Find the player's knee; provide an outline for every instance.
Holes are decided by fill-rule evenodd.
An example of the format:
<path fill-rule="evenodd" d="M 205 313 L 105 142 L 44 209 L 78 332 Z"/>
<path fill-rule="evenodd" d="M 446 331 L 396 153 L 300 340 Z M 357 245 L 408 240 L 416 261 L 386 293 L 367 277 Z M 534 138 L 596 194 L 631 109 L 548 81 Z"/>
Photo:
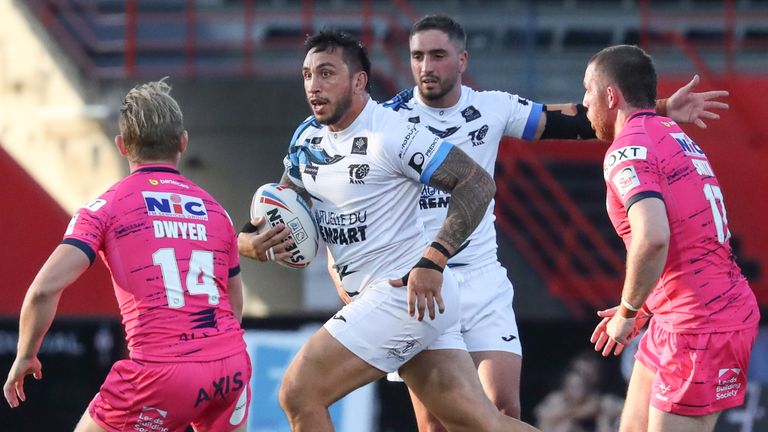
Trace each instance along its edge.
<path fill-rule="evenodd" d="M 283 379 L 279 391 L 278 398 L 280 405 L 284 411 L 290 418 L 299 415 L 304 410 L 308 409 L 308 405 L 311 404 L 311 398 L 307 398 L 308 391 L 302 386 L 298 380 L 288 374 L 286 374 Z"/>

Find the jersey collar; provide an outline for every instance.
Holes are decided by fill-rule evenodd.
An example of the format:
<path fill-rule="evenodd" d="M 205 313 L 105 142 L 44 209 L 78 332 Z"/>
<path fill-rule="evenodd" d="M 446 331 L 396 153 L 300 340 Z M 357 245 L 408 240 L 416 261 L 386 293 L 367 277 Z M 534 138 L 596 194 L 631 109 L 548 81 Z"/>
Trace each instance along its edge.
<path fill-rule="evenodd" d="M 169 173 L 180 174 L 178 170 L 172 166 L 168 165 L 145 165 L 140 168 L 135 170 L 134 173 L 143 172 L 165 172 Z"/>

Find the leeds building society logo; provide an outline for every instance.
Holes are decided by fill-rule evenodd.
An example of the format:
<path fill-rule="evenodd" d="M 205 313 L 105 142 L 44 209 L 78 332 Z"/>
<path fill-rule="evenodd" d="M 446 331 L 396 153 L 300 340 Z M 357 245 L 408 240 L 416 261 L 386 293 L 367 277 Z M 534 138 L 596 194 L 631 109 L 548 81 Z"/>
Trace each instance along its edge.
<path fill-rule="evenodd" d="M 368 164 L 350 164 L 348 168 L 349 168 L 349 182 L 352 184 L 364 184 L 364 179 L 368 174 L 370 172 L 370 168 Z"/>
<path fill-rule="evenodd" d="M 367 146 L 368 144 L 367 137 L 354 137 L 352 147 L 351 154 L 366 155 L 367 153 Z"/>

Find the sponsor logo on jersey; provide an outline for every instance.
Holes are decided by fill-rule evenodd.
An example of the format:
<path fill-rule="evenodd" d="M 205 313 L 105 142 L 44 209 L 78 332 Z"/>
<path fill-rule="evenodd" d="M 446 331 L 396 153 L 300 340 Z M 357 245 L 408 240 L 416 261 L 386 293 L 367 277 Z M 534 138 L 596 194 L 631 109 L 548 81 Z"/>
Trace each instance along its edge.
<path fill-rule="evenodd" d="M 144 406 L 139 414 L 135 424 L 130 430 L 145 431 L 168 432 L 169 428 L 165 426 L 165 420 L 168 415 L 168 411 L 148 406 Z"/>
<path fill-rule="evenodd" d="M 312 165 L 305 165 L 304 168 L 303 173 L 311 176 L 313 180 L 315 180 L 319 170 L 319 167 Z"/>
<path fill-rule="evenodd" d="M 640 185 L 640 182 L 634 167 L 632 166 L 627 166 L 621 170 L 613 177 L 613 181 L 621 197 L 623 197 L 632 189 Z"/>
<path fill-rule="evenodd" d="M 444 131 L 435 128 L 431 126 L 427 126 L 431 133 L 439 137 L 444 139 L 452 135 L 460 129 L 462 127 L 450 127 Z"/>
<path fill-rule="evenodd" d="M 351 164 L 348 166 L 349 172 L 349 180 L 350 184 L 364 184 L 364 179 L 368 174 L 370 172 L 370 168 L 368 164 Z"/>
<path fill-rule="evenodd" d="M 149 216 L 161 216 L 202 220 L 208 220 L 207 210 L 202 199 L 181 194 L 162 192 L 154 192 L 142 191 L 147 211 Z"/>
<path fill-rule="evenodd" d="M 737 396 L 743 384 L 740 382 L 741 370 L 740 368 L 725 368 L 723 369 L 719 369 L 717 384 L 715 391 L 715 396 L 718 401 L 726 398 L 731 398 Z"/>
<path fill-rule="evenodd" d="M 414 153 L 408 163 L 409 166 L 414 169 L 417 173 L 422 174 L 423 165 L 425 160 L 424 155 L 419 152 Z"/>
<path fill-rule="evenodd" d="M 484 139 L 489 129 L 488 125 L 483 125 L 482 127 L 476 130 L 470 132 L 468 135 L 470 137 L 473 147 L 478 146 L 485 144 Z"/>
<path fill-rule="evenodd" d="M 427 157 L 431 156 L 434 151 L 439 140 L 436 136 L 428 148 L 425 153 Z"/>
<path fill-rule="evenodd" d="M 527 99 L 520 97 L 518 97 L 517 100 L 518 103 L 524 106 L 530 105 L 528 104 L 531 102 Z"/>
<path fill-rule="evenodd" d="M 231 375 L 225 375 L 216 380 L 212 381 L 210 386 L 199 388 L 197 399 L 194 406 L 195 408 L 202 403 L 217 399 L 226 400 L 226 395 L 232 392 L 237 392 L 244 387 L 243 373 L 239 371 Z"/>
<path fill-rule="evenodd" d="M 471 105 L 461 111 L 461 114 L 464 118 L 466 122 L 470 122 L 481 117 L 481 113 L 473 106 Z"/>
<path fill-rule="evenodd" d="M 104 206 L 107 202 L 106 200 L 102 199 L 96 199 L 84 205 L 84 209 L 85 208 L 92 212 L 96 212 L 97 211 Z"/>
<path fill-rule="evenodd" d="M 706 157 L 706 156 L 702 149 L 691 139 L 684 133 L 670 133 L 670 135 L 680 146 L 683 151 L 686 155 L 695 156 Z"/>
<path fill-rule="evenodd" d="M 326 243 L 331 244 L 347 245 L 355 243 L 366 241 L 366 235 L 367 225 L 360 225 L 346 228 L 344 227 L 331 227 L 323 225 L 318 225 L 319 231 L 322 238 Z"/>
<path fill-rule="evenodd" d="M 399 150 L 398 157 L 402 159 L 403 156 L 414 140 L 418 132 L 418 128 L 415 126 L 411 126 L 405 136 L 402 142 Z"/>
<path fill-rule="evenodd" d="M 418 116 L 414 116 L 416 117 L 412 117 L 408 118 L 408 121 L 411 123 L 417 124 L 420 123 L 420 117 Z"/>
<path fill-rule="evenodd" d="M 611 169 L 618 164 L 630 160 L 643 160 L 647 159 L 647 148 L 643 146 L 629 146 L 625 147 L 619 148 L 607 154 L 605 157 L 603 166 L 605 179 L 609 174 Z"/>
<path fill-rule="evenodd" d="M 451 196 L 446 194 L 442 195 L 426 197 L 422 196 L 419 200 L 419 208 L 422 210 L 432 209 L 439 208 L 447 208 L 450 204 Z"/>
<path fill-rule="evenodd" d="M 676 125 L 676 122 L 675 122 L 671 120 L 669 122 L 665 121 L 661 121 L 660 123 L 664 126 L 668 128 L 673 127 L 671 126 Z"/>
<path fill-rule="evenodd" d="M 171 179 L 159 179 L 161 180 L 153 179 L 148 179 L 148 182 L 153 186 L 170 184 L 181 187 L 187 189 L 189 189 L 189 185 L 187 185 L 178 181 Z"/>
<path fill-rule="evenodd" d="M 337 314 L 333 316 L 332 319 L 337 320 L 338 320 L 342 321 L 346 323 L 347 322 L 346 318 L 342 315 L 341 314 Z"/>
<path fill-rule="evenodd" d="M 513 334 L 508 335 L 510 336 L 501 336 L 501 339 L 505 341 L 506 342 L 510 342 L 518 338 Z"/>
<path fill-rule="evenodd" d="M 352 147 L 351 154 L 366 155 L 367 153 L 367 149 L 368 141 L 367 137 L 354 137 Z"/>

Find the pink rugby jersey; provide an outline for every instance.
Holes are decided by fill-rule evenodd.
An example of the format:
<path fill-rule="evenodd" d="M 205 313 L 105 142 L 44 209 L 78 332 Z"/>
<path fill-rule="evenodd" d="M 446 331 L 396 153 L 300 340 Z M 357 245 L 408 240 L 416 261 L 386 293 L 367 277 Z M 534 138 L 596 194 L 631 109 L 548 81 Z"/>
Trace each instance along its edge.
<path fill-rule="evenodd" d="M 62 242 L 78 247 L 93 261 L 98 251 L 111 273 L 116 297 L 120 307 L 131 359 L 160 362 L 183 361 L 208 361 L 224 358 L 244 350 L 243 332 L 232 310 L 227 293 L 228 278 L 238 275 L 240 270 L 234 227 L 224 209 L 207 193 L 167 165 L 145 165 L 114 185 L 97 199 L 76 212 Z"/>
<path fill-rule="evenodd" d="M 709 162 L 701 148 L 682 131 L 673 120 L 656 115 L 653 111 L 642 110 L 634 113 L 629 117 L 624 128 L 607 151 L 604 161 L 604 175 L 607 186 L 607 210 L 612 223 L 628 249 L 631 242 L 631 234 L 627 211 L 634 203 L 645 198 L 654 197 L 664 201 L 670 227 L 670 241 L 667 261 L 659 281 L 646 301 L 658 324 L 667 331 L 683 333 L 698 333 L 736 330 L 753 326 L 759 318 L 755 296 L 734 259 L 729 242 L 731 236 L 722 192 Z"/>

